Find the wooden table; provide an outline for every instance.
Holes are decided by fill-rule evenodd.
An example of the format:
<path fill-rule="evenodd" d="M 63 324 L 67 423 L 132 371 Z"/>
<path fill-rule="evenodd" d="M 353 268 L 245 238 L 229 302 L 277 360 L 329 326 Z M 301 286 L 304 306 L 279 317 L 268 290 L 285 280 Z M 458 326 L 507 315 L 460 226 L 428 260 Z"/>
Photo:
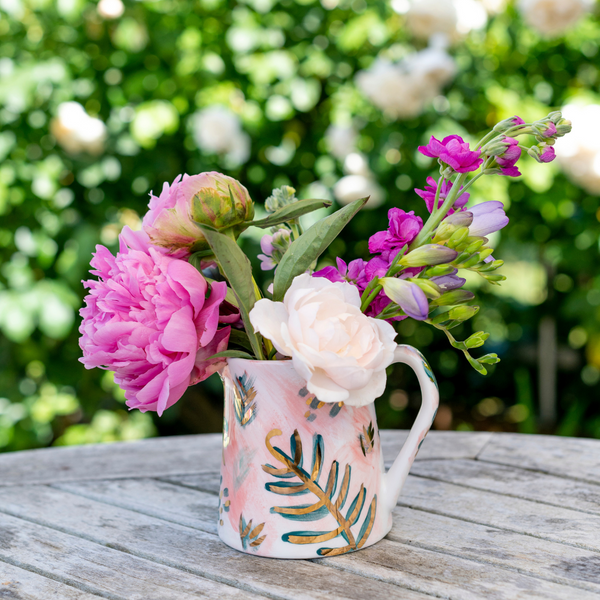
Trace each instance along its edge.
<path fill-rule="evenodd" d="M 372 547 L 346 556 L 305 561 L 284 561 L 247 556 L 225 547 L 216 536 L 220 449 L 220 435 L 176 437 L 117 444 L 32 451 L 0 455 L 0 599 L 73 599 L 184 600 L 194 598 L 358 599 L 363 600 L 492 599 L 527 598 L 578 600 L 600 599 L 600 441 L 510 434 L 431 432 L 422 448 L 394 514 L 394 527 L 386 539 Z M 381 432 L 387 457 L 393 458 L 406 432 Z"/>

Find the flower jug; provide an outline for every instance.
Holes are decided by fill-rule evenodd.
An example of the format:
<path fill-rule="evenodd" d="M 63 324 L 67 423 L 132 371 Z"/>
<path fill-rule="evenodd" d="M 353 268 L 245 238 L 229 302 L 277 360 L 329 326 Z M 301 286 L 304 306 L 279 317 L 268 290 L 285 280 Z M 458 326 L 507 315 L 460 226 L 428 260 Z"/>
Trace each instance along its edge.
<path fill-rule="evenodd" d="M 408 364 L 417 374 L 422 393 L 422 405 L 408 438 L 391 468 L 385 471 L 374 405 L 354 407 L 338 403 L 323 403 L 307 391 L 306 384 L 293 368 L 292 361 L 258 361 L 230 358 L 221 373 L 225 395 L 223 447 L 219 501 L 218 534 L 226 544 L 237 550 L 266 557 L 306 559 L 344 554 L 377 543 L 391 530 L 392 512 L 419 448 L 434 419 L 439 399 L 435 377 L 422 354 L 410 346 L 400 345 L 395 349 L 394 362 Z"/>

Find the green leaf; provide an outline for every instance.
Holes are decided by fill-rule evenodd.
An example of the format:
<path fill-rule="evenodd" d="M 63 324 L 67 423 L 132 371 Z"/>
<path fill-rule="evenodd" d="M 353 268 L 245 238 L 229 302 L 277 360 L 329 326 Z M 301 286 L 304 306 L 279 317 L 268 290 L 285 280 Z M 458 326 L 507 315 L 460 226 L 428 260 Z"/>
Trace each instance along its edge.
<path fill-rule="evenodd" d="M 368 197 L 355 201 L 329 216 L 317 222 L 296 240 L 289 247 L 278 266 L 275 273 L 273 297 L 274 301 L 281 301 L 294 278 L 303 273 L 312 265 L 333 241 L 347 224 L 368 201 Z"/>
<path fill-rule="evenodd" d="M 327 200 L 311 199 L 304 199 L 283 207 L 279 209 L 267 217 L 259 220 L 247 222 L 243 224 L 244 228 L 251 226 L 262 228 L 266 228 L 294 220 L 305 214 L 312 212 L 321 208 L 331 206 L 331 202 Z"/>
<path fill-rule="evenodd" d="M 229 340 L 230 344 L 235 344 L 244 348 L 252 352 L 252 346 L 249 339 L 247 334 L 245 332 L 231 328 Z"/>
<path fill-rule="evenodd" d="M 240 351 L 232 350 L 228 350 L 212 355 L 208 360 L 219 358 L 238 358 L 245 359 L 254 360 L 254 357 L 247 353 Z"/>
<path fill-rule="evenodd" d="M 262 347 L 262 341 L 259 335 L 255 333 L 248 314 L 252 309 L 256 301 L 255 287 L 253 279 L 250 261 L 240 248 L 235 240 L 210 228 L 200 225 L 201 229 L 207 240 L 222 270 L 237 298 L 237 304 L 250 342 L 255 355 L 259 360 L 263 360 Z"/>

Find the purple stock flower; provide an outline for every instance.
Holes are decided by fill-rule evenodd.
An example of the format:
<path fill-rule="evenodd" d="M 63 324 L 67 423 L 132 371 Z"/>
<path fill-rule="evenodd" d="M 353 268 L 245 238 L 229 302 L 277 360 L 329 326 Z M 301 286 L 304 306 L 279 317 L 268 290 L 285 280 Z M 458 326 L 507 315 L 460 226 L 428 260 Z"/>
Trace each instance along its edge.
<path fill-rule="evenodd" d="M 439 158 L 442 162 L 447 164 L 457 172 L 464 173 L 477 170 L 483 162 L 483 158 L 480 157 L 481 153 L 480 149 L 473 151 L 469 150 L 469 146 L 459 135 L 452 135 L 444 138 L 441 142 L 432 136 L 427 146 L 419 146 L 419 151 L 426 156 L 434 158 Z"/>
<path fill-rule="evenodd" d="M 369 250 L 371 254 L 381 254 L 384 260 L 391 261 L 400 249 L 414 240 L 424 225 L 421 218 L 414 215 L 414 211 L 407 213 L 401 209 L 393 208 L 388 211 L 389 224 L 389 228 L 385 231 L 378 232 L 369 238 Z"/>
<path fill-rule="evenodd" d="M 522 152 L 518 145 L 519 141 L 513 138 L 507 137 L 503 140 L 507 145 L 506 149 L 504 153 L 496 157 L 496 161 L 500 167 L 503 175 L 514 177 L 520 176 L 521 174 L 516 166 L 517 161 L 520 159 Z"/>
<path fill-rule="evenodd" d="M 413 190 L 425 201 L 427 209 L 431 213 L 434 205 L 435 197 L 438 188 L 438 184 L 433 177 L 428 177 L 426 181 L 430 185 L 426 185 L 424 190 L 417 189 Z M 459 194 L 448 214 L 452 214 L 457 210 L 461 210 L 469 200 L 470 194 L 465 192 L 466 193 Z M 452 183 L 449 181 L 444 181 L 442 184 L 439 195 L 438 204 L 438 208 L 440 208 L 445 200 L 452 187 Z M 463 189 L 461 185 L 461 190 Z"/>
<path fill-rule="evenodd" d="M 367 262 L 361 259 L 355 259 L 348 264 L 339 257 L 336 258 L 337 268 L 333 266 L 328 266 L 312 274 L 315 277 L 323 277 L 332 282 L 348 282 L 354 284 L 362 293 L 372 278 L 368 278 L 365 269 Z"/>
<path fill-rule="evenodd" d="M 547 146 L 543 151 L 539 157 L 540 162 L 544 163 L 548 163 L 553 161 L 554 160 L 556 156 L 554 148 L 550 146 Z"/>
<path fill-rule="evenodd" d="M 473 220 L 469 230 L 470 236 L 485 236 L 501 229 L 507 225 L 509 220 L 504 211 L 502 202 L 498 201 L 487 201 L 474 206 L 469 209 L 473 216 Z"/>
<path fill-rule="evenodd" d="M 541 133 L 542 137 L 547 138 L 555 136 L 557 132 L 556 126 L 551 122 L 550 122 L 546 124 L 546 129 Z"/>
<path fill-rule="evenodd" d="M 515 115 L 512 119 L 511 119 L 514 126 L 520 125 L 524 125 L 525 123 L 525 121 L 521 118 L 520 117 Z"/>

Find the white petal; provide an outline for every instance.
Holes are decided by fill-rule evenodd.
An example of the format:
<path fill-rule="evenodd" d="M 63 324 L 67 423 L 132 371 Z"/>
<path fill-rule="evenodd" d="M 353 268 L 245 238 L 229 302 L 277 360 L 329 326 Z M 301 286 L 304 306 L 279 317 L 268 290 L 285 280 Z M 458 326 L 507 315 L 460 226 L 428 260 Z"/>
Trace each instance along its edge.
<path fill-rule="evenodd" d="M 270 340 L 279 352 L 287 356 L 291 356 L 291 349 L 286 342 L 282 334 L 282 324 L 287 323 L 289 316 L 285 306 L 280 302 L 274 302 L 268 299 L 261 299 L 256 302 L 249 314 L 250 319 L 255 331 Z"/>

